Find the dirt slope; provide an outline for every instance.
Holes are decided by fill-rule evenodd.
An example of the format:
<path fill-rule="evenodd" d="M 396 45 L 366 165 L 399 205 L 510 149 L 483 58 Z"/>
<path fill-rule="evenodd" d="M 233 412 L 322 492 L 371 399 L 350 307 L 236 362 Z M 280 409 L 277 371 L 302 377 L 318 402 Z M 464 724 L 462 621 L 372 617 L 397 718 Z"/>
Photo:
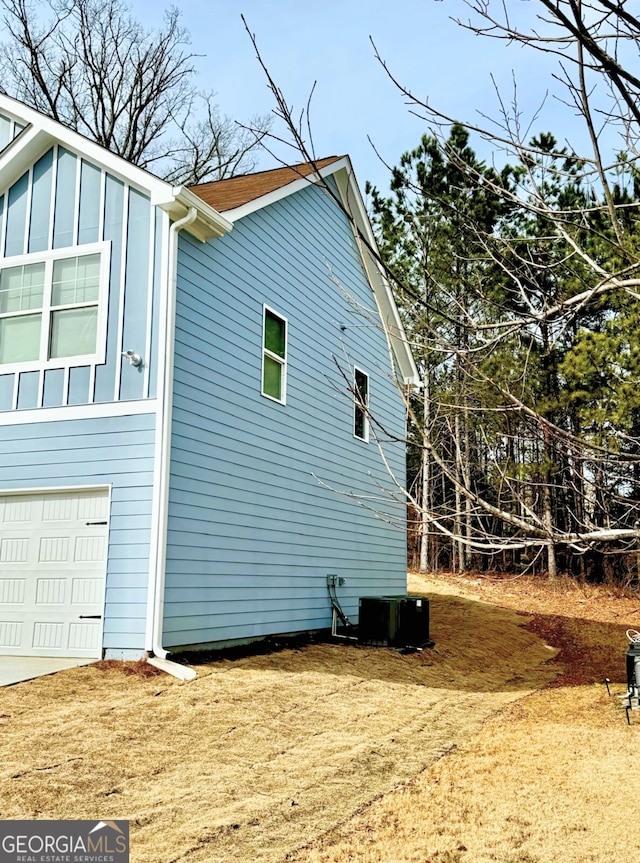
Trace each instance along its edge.
<path fill-rule="evenodd" d="M 348 827 L 354 814 L 418 776 L 477 737 L 488 718 L 554 679 L 561 669 L 547 663 L 555 654 L 536 633 L 525 629 L 528 619 L 470 596 L 466 588 L 442 584 L 420 585 L 432 598 L 432 633 L 437 649 L 407 656 L 392 651 L 323 644 L 198 667 L 198 680 L 184 685 L 164 675 L 146 679 L 114 669 L 81 668 L 0 690 L 0 817 L 131 819 L 133 863 L 281 861 L 316 842 L 320 849 L 338 827 Z"/>
<path fill-rule="evenodd" d="M 447 591 L 452 585 L 474 601 L 483 599 L 534 613 L 528 628 L 542 635 L 560 650 L 551 663 L 561 674 L 545 688 L 511 704 L 487 719 L 477 736 L 470 738 L 454 751 L 430 765 L 411 782 L 367 806 L 346 825 L 327 834 L 290 857 L 287 863 L 557 863 L 610 863 L 615 860 L 639 859 L 640 843 L 635 826 L 640 816 L 635 777 L 640 737 L 640 714 L 633 712 L 630 727 L 614 693 L 624 693 L 625 628 L 640 628 L 640 601 L 637 596 L 619 597 L 614 590 L 532 580 L 457 579 L 442 580 L 438 589 Z M 614 696 L 610 698 L 601 682 L 604 676 L 611 677 Z M 415 576 L 411 584 L 416 590 L 427 584 Z"/>

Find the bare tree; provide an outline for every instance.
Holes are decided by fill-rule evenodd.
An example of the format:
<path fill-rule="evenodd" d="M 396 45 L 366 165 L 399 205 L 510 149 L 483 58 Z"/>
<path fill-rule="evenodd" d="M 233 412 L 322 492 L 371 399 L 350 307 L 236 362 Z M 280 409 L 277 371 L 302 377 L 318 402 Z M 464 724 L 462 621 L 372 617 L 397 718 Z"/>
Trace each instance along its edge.
<path fill-rule="evenodd" d="M 516 168 L 517 183 L 509 190 L 494 184 L 494 189 L 513 209 L 499 230 L 485 234 L 469 221 L 465 229 L 482 250 L 486 267 L 502 274 L 501 292 L 479 291 L 481 314 L 467 314 L 468 348 L 445 339 L 442 329 L 428 333 L 429 348 L 454 359 L 472 386 L 482 382 L 490 398 L 477 408 L 480 416 L 504 418 L 484 425 L 485 473 L 494 477 L 490 487 L 507 489 L 510 502 L 466 481 L 429 438 L 423 444 L 458 495 L 473 507 L 473 534 L 462 530 L 462 505 L 453 520 L 432 509 L 426 513 L 433 530 L 483 552 L 533 547 L 546 550 L 547 570 L 558 570 L 558 551 L 564 561 L 597 560 L 604 553 L 628 553 L 638 541 L 640 434 L 637 393 L 640 371 L 635 360 L 640 293 L 639 192 L 640 78 L 635 72 L 640 21 L 625 2 L 567 0 L 505 3 L 488 0 L 464 0 L 470 16 L 457 22 L 476 35 L 517 43 L 544 53 L 556 64 L 553 78 L 565 89 L 557 95 L 569 113 L 582 119 L 580 141 L 564 145 L 548 134 L 531 138 L 515 95 L 507 99 L 498 91 L 498 109 L 493 117 L 460 118 L 413 96 L 409 88 L 397 80 L 379 53 L 377 58 L 452 160 L 457 156 L 447 145 L 447 133 L 456 121 L 475 131 Z M 492 352 L 499 352 L 503 362 L 512 363 L 518 352 L 525 357 L 528 374 L 503 375 L 487 362 Z M 460 170 L 473 170 L 473 166 L 460 162 Z"/>
<path fill-rule="evenodd" d="M 532 137 L 515 98 L 498 97 L 497 115 L 475 122 L 454 116 L 414 97 L 409 87 L 396 80 L 381 55 L 378 59 L 449 158 L 504 202 L 507 215 L 487 232 L 470 219 L 461 227 L 473 240 L 476 271 L 493 272 L 493 283 L 479 277 L 463 301 L 445 288 L 432 259 L 424 254 L 422 281 L 441 296 L 435 308 L 386 254 L 379 261 L 420 324 L 409 334 L 418 350 L 428 350 L 432 363 L 455 371 L 456 387 L 444 396 L 429 380 L 427 393 L 407 402 L 422 452 L 423 480 L 403 489 L 393 478 L 393 492 L 409 501 L 425 533 L 445 539 L 467 566 L 470 555 L 501 555 L 510 566 L 522 552 L 530 562 L 544 560 L 551 574 L 563 568 L 580 569 L 586 559 L 594 572 L 605 555 L 632 553 L 640 541 L 640 361 L 636 342 L 640 318 L 640 147 L 640 79 L 632 71 L 640 36 L 640 23 L 623 2 L 569 0 L 505 3 L 488 0 L 467 0 L 470 19 L 459 23 L 478 35 L 506 40 L 546 52 L 558 62 L 554 79 L 565 87 L 563 100 L 569 113 L 581 115 L 587 148 L 558 143 L 552 134 Z M 456 122 L 484 137 L 513 168 L 514 183 L 506 187 L 496 172 L 495 180 L 447 148 L 448 133 Z M 268 79 L 287 138 L 307 162 L 314 159 L 307 107 L 297 118 L 258 55 Z M 529 30 L 517 29 L 509 17 L 515 6 L 540 13 Z M 401 218 L 409 225 L 416 214 L 406 211 Z M 470 264 L 462 251 L 455 266 Z M 427 546 L 423 542 L 421 560 L 426 566 Z M 612 129 L 618 133 L 618 147 L 612 143 Z"/>
<path fill-rule="evenodd" d="M 212 93 L 201 93 L 195 88 L 195 56 L 189 49 L 189 35 L 180 22 L 180 14 L 174 6 L 165 13 L 163 26 L 154 32 L 146 29 L 131 16 L 129 7 L 119 0 L 0 0 L 5 37 L 0 68 L 4 91 L 92 139 L 131 162 L 175 183 L 199 183 L 253 170 L 256 163 L 256 146 L 270 124 L 266 117 L 252 119 L 250 133 L 219 113 Z"/>

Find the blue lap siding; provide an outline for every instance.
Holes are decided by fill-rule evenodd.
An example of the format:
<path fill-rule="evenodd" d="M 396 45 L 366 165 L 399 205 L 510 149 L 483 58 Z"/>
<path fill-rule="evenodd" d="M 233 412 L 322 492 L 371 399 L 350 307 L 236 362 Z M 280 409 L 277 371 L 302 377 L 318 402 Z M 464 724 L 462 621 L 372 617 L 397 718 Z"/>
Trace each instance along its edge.
<path fill-rule="evenodd" d="M 325 576 L 334 572 L 347 580 L 340 594 L 347 612 L 356 616 L 358 595 L 406 591 L 404 503 L 387 493 L 395 488 L 373 439 L 368 444 L 353 436 L 353 400 L 349 389 L 354 365 L 369 374 L 371 411 L 381 428 L 382 447 L 399 484 L 404 481 L 404 445 L 388 437 L 404 437 L 404 410 L 394 382 L 386 336 L 375 319 L 376 307 L 348 220 L 323 189 L 312 186 L 238 221 L 229 235 L 206 246 L 180 234 L 164 637 L 165 646 L 198 645 L 330 626 L 330 609 Z M 263 303 L 287 319 L 289 336 L 286 405 L 261 396 Z"/>
<path fill-rule="evenodd" d="M 41 315 L 39 356 L 0 366 L 0 492 L 109 487 L 111 500 L 103 646 L 108 655 L 141 654 L 148 645 L 148 623 L 159 608 L 148 607 L 148 585 L 157 576 L 160 591 L 166 523 L 166 560 L 162 646 L 171 649 L 221 644 L 275 634 L 329 627 L 332 618 L 326 576 L 333 573 L 347 580 L 339 595 L 347 614 L 357 617 L 358 596 L 405 592 L 404 405 L 395 383 L 389 347 L 349 220 L 323 187 L 309 185 L 236 221 L 228 235 L 216 235 L 229 227 L 201 202 L 194 222 L 179 233 L 174 345 L 167 514 L 158 441 L 155 410 L 161 418 L 168 406 L 154 401 L 166 397 L 167 309 L 172 309 L 170 218 L 181 218 L 195 198 L 105 154 L 73 133 L 39 130 L 32 111 L 28 129 L 7 97 L 0 97 L 0 150 L 17 153 L 14 172 L 5 164 L 0 199 L 0 264 L 4 268 L 45 261 L 50 275 L 56 260 L 96 253 L 103 264 L 99 298 L 92 297 L 99 323 L 95 351 L 64 357 L 49 338 L 61 309 L 49 305 L 54 291 L 48 274 L 41 308 L 4 309 L 3 316 Z M 265 305 L 287 321 L 286 400 L 282 404 L 261 394 Z M 372 429 L 369 442 L 354 436 L 354 368 L 368 374 Z M 131 366 L 122 352 L 138 354 L 142 362 Z M 193 236 L 217 237 L 203 244 Z M 2 356 L 21 356 L 14 348 Z"/>
<path fill-rule="evenodd" d="M 32 489 L 40 491 L 91 486 L 110 486 L 111 504 L 106 588 L 105 621 L 103 645 L 107 652 L 132 651 L 140 655 L 144 652 L 147 592 L 148 586 L 154 459 L 153 455 L 155 419 L 153 413 L 135 416 L 113 417 L 0 426 L 0 492 Z"/>

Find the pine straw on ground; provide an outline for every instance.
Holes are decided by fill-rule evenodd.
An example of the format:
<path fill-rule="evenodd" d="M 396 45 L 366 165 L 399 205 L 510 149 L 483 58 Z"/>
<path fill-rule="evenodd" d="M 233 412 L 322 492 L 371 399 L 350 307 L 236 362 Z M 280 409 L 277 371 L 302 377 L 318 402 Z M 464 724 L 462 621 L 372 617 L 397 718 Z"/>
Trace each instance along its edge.
<path fill-rule="evenodd" d="M 165 676 L 124 675 L 120 665 L 79 668 L 0 690 L 0 818 L 130 818 L 133 863 L 257 861 L 267 863 L 414 863 L 556 863 L 601 863 L 638 854 L 634 776 L 640 720 L 629 729 L 623 713 L 596 680 L 611 676 L 616 691 L 623 691 L 625 628 L 639 628 L 636 600 L 526 580 L 444 579 L 429 582 L 414 577 L 410 587 L 431 597 L 433 651 L 410 655 L 338 644 L 321 644 L 199 666 L 197 679 L 185 685 Z"/>
<path fill-rule="evenodd" d="M 640 815 L 635 785 L 640 729 L 640 720 L 635 713 L 630 728 L 615 696 L 609 698 L 601 680 L 611 677 L 613 693 L 624 693 L 625 629 L 640 628 L 640 602 L 637 596 L 620 597 L 609 588 L 580 587 L 571 583 L 523 579 L 450 578 L 441 580 L 437 589 L 444 592 L 452 585 L 470 599 L 498 603 L 535 615 L 526 626 L 560 649 L 551 663 L 561 675 L 542 689 L 505 707 L 486 720 L 479 734 L 433 764 L 413 780 L 366 807 L 344 827 L 335 830 L 288 858 L 287 863 L 482 863 L 606 863 L 619 859 L 638 859 L 640 840 L 635 826 Z M 433 585 L 416 576 L 409 580 L 414 590 Z"/>
<path fill-rule="evenodd" d="M 549 644 L 557 647 L 559 652 L 554 661 L 559 673 L 550 686 L 578 685 L 603 681 L 606 677 L 625 683 L 625 667 L 621 657 L 628 643 L 624 633 L 631 627 L 640 630 L 640 595 L 608 586 L 581 584 L 569 578 L 559 578 L 551 582 L 542 577 L 478 576 L 458 577 L 449 575 L 440 577 L 435 585 L 417 574 L 410 574 L 409 589 L 416 594 L 423 589 L 447 591 L 454 588 L 472 601 L 486 602 L 510 609 L 531 618 L 526 628 L 538 635 Z"/>
<path fill-rule="evenodd" d="M 554 654 L 515 612 L 460 597 L 454 586 L 432 602 L 432 626 L 436 649 L 410 655 L 342 644 L 321 644 L 199 666 L 197 680 L 184 685 L 166 675 L 147 678 L 125 673 L 113 663 L 74 669 L 0 690 L 0 816 L 5 819 L 66 818 L 131 819 L 132 863 L 278 861 L 344 822 L 368 802 L 411 780 L 446 753 L 478 734 L 486 718 L 553 679 L 558 671 L 545 664 Z M 482 632 L 482 639 L 468 637 L 469 632 Z"/>

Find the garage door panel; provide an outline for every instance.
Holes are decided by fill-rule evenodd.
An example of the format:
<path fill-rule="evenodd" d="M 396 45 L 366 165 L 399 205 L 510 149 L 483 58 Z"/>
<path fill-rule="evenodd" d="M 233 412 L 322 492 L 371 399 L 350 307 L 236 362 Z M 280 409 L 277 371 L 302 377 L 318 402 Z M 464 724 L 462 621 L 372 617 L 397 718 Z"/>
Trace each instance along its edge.
<path fill-rule="evenodd" d="M 108 500 L 106 496 L 99 493 L 88 493 L 78 498 L 78 511 L 77 515 L 78 519 L 88 521 L 108 518 Z"/>
<path fill-rule="evenodd" d="M 87 492 L 60 492 L 48 494 L 0 497 L 0 653 L 22 655 L 100 657 L 101 650 L 108 536 L 108 494 L 107 489 Z"/>
<path fill-rule="evenodd" d="M 15 648 L 19 648 L 22 642 L 23 624 L 20 620 L 0 620 L 0 649 L 6 649 L 4 648 L 15 649 L 11 652 L 16 652 Z"/>
<path fill-rule="evenodd" d="M 0 524 L 8 525 L 29 522 L 33 519 L 32 511 L 34 506 L 33 499 L 28 497 L 20 496 L 12 496 L 12 498 L 6 498 L 0 501 Z"/>
<path fill-rule="evenodd" d="M 21 605 L 25 602 L 26 588 L 26 578 L 0 578 L 0 605 Z"/>
<path fill-rule="evenodd" d="M 45 536 L 40 538 L 38 558 L 39 563 L 56 563 L 67 562 L 69 559 L 69 536 Z"/>
<path fill-rule="evenodd" d="M 92 657 L 100 658 L 101 650 L 102 632 L 101 621 L 82 621 L 61 623 L 59 620 L 45 619 L 28 621 L 14 620 L 0 620 L 0 654 L 17 656 L 30 655 L 56 657 L 64 656 L 81 658 Z M 48 618 L 49 614 L 42 617 Z"/>
<path fill-rule="evenodd" d="M 103 602 L 104 585 L 102 578 L 88 578 L 73 578 L 71 584 L 71 604 L 77 606 L 82 606 L 88 609 L 92 609 L 90 613 L 98 613 L 101 609 Z"/>
<path fill-rule="evenodd" d="M 77 563 L 102 563 L 106 555 L 106 536 L 87 535 L 89 536 L 76 536 L 73 554 L 73 560 Z"/>
<path fill-rule="evenodd" d="M 70 651 L 77 651 L 76 655 L 84 656 L 93 655 L 95 651 L 101 649 L 101 626 L 96 622 L 79 622 L 70 624 L 69 629 L 69 637 L 68 642 Z"/>
<path fill-rule="evenodd" d="M 43 500 L 42 509 L 42 522 L 44 523 L 53 521 L 57 522 L 74 520 L 77 519 L 77 498 L 62 494 L 56 495 L 49 495 Z"/>
<path fill-rule="evenodd" d="M 62 649 L 64 645 L 64 631 L 65 627 L 63 623 L 57 622 L 43 621 L 33 621 L 32 636 L 32 642 L 31 646 L 35 649 L 58 650 Z"/>
<path fill-rule="evenodd" d="M 38 578 L 36 588 L 36 606 L 64 605 L 68 602 L 67 591 L 67 578 Z"/>
<path fill-rule="evenodd" d="M 0 538 L 0 564 L 27 564 L 29 553 L 29 538 L 24 536 L 8 536 Z"/>

